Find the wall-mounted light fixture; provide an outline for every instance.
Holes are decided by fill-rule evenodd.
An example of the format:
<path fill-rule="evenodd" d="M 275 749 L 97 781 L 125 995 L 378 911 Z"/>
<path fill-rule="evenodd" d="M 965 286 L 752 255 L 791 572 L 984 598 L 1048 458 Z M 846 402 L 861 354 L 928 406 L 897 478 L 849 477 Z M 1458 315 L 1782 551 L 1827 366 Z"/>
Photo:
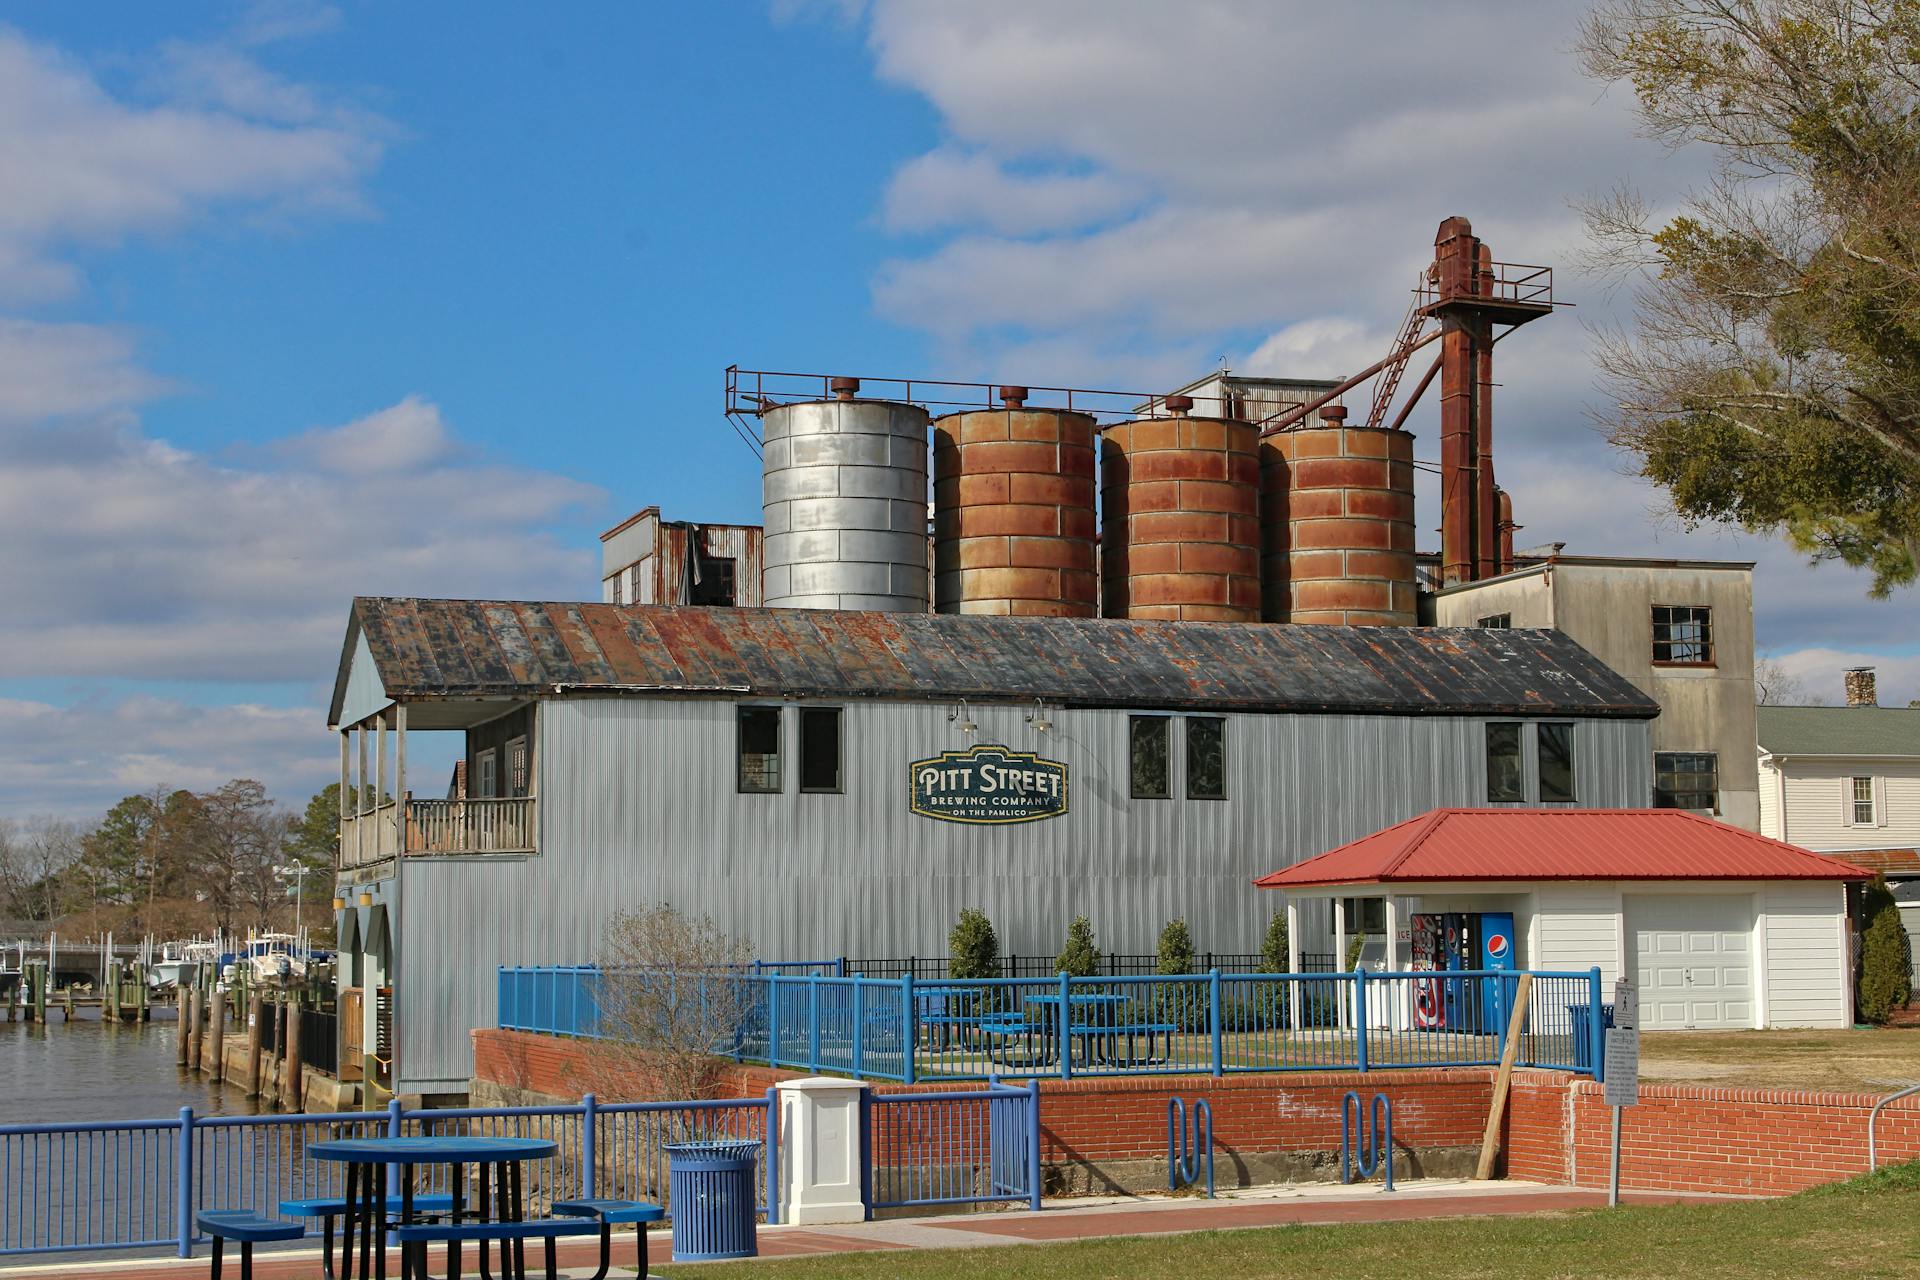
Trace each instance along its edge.
<path fill-rule="evenodd" d="M 967 702 L 963 697 L 955 707 L 950 708 L 948 714 L 948 721 L 954 725 L 961 732 L 970 735 L 977 731 L 977 726 L 970 716 Z"/>
<path fill-rule="evenodd" d="M 373 905 L 373 895 L 369 892 L 362 891 L 358 896 L 358 902 L 360 906 L 367 907 Z"/>
<path fill-rule="evenodd" d="M 1027 723 L 1037 731 L 1042 733 L 1049 732 L 1053 726 L 1051 721 L 1047 717 L 1044 700 L 1036 698 L 1035 707 L 1028 712 L 1025 718 Z"/>
<path fill-rule="evenodd" d="M 339 911 L 344 909 L 346 905 L 346 900 L 344 897 L 336 896 L 332 899 L 332 906 L 335 911 Z"/>

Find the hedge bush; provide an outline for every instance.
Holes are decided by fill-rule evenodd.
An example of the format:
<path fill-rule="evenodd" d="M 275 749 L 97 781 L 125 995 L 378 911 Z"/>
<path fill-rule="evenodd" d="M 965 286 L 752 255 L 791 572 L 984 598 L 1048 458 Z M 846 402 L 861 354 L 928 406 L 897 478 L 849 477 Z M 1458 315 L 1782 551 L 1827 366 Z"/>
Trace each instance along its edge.
<path fill-rule="evenodd" d="M 1064 948 L 1056 959 L 1056 971 L 1075 977 L 1097 977 L 1101 956 L 1094 942 L 1094 936 L 1088 919 L 1083 915 L 1075 917 L 1069 927 Z"/>
<path fill-rule="evenodd" d="M 949 976 L 956 979 L 976 979 L 999 978 L 1001 965 L 997 934 L 985 913 L 975 907 L 962 910 L 949 936 L 950 959 Z"/>
<path fill-rule="evenodd" d="M 1883 877 L 1877 877 L 1864 893 L 1861 910 L 1864 921 L 1857 988 L 1857 1013 L 1864 1022 L 1884 1023 L 1893 1010 L 1905 1007 L 1912 995 L 1910 942 L 1903 925 L 1898 907 Z"/>

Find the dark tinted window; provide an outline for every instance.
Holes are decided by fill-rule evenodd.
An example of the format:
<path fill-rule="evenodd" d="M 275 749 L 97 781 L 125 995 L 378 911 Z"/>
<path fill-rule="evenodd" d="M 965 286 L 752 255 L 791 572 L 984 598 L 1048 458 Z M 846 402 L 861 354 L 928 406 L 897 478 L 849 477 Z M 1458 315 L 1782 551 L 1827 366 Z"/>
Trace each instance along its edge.
<path fill-rule="evenodd" d="M 1170 720 L 1161 716 L 1132 716 L 1130 720 L 1130 795 L 1135 798 L 1168 798 L 1170 794 Z"/>
<path fill-rule="evenodd" d="M 801 790 L 807 792 L 836 792 L 841 790 L 841 712 L 839 708 L 801 708 L 800 713 L 800 760 Z"/>
<path fill-rule="evenodd" d="M 701 557 L 698 566 L 700 580 L 690 586 L 689 599 L 691 604 L 710 606 L 733 606 L 736 600 L 736 561 L 731 558 L 713 558 Z"/>
<path fill-rule="evenodd" d="M 738 789 L 743 792 L 767 793 L 778 792 L 781 788 L 780 741 L 780 707 L 738 707 Z"/>
<path fill-rule="evenodd" d="M 1717 755 L 1713 753 L 1661 752 L 1655 755 L 1656 772 L 1654 798 L 1655 807 L 1710 811 L 1717 811 Z"/>
<path fill-rule="evenodd" d="M 1226 799 L 1225 785 L 1224 736 L 1225 722 L 1222 718 L 1186 718 L 1186 781 L 1187 797 L 1194 799 Z"/>
<path fill-rule="evenodd" d="M 1511 629 L 1511 613 L 1502 613 L 1479 618 L 1476 623 L 1477 627 L 1483 629 Z"/>
<path fill-rule="evenodd" d="M 1543 803 L 1570 803 L 1576 800 L 1575 768 L 1573 750 L 1573 724 L 1561 722 L 1545 722 L 1538 725 L 1538 747 L 1540 786 L 1539 800 Z"/>
<path fill-rule="evenodd" d="M 1521 740 L 1521 725 L 1514 722 L 1497 722 L 1486 725 L 1487 799 L 1489 803 L 1523 802 L 1525 798 Z"/>

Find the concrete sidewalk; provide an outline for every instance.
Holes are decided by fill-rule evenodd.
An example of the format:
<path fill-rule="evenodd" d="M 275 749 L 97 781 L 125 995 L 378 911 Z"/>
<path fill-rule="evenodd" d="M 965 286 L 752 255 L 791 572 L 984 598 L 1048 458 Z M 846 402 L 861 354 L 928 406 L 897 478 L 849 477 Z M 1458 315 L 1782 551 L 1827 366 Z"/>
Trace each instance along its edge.
<path fill-rule="evenodd" d="M 1013 1211 L 892 1219 L 827 1227 L 764 1226 L 758 1234 L 762 1258 L 854 1252 L 979 1247 L 1293 1224 L 1324 1224 L 1544 1213 L 1605 1205 L 1605 1193 L 1518 1182 L 1478 1183 L 1422 1178 L 1388 1195 L 1376 1185 L 1267 1187 L 1233 1192 L 1213 1201 L 1190 1198 L 1061 1199 L 1039 1212 Z M 207 1260 L 121 1258 L 97 1262 L 60 1262 L 0 1267 L 7 1280 L 94 1280 L 123 1275 L 146 1280 L 184 1280 L 209 1274 Z M 261 1280 L 319 1280 L 318 1248 L 257 1254 L 254 1274 Z M 597 1241 L 566 1241 L 558 1252 L 563 1275 L 590 1277 L 597 1263 Z M 634 1276 L 632 1236 L 624 1231 L 615 1236 L 613 1275 Z M 1631 1193 L 1624 1198 L 1636 1204 L 1694 1202 L 1726 1198 L 1676 1193 Z M 658 1268 L 671 1262 L 667 1229 L 651 1231 L 650 1265 Z M 539 1274 L 539 1245 L 529 1249 L 529 1271 Z M 472 1250 L 464 1258 L 468 1274 L 478 1274 Z M 440 1273 L 445 1257 L 435 1253 L 429 1268 Z M 398 1255 L 390 1255 L 388 1275 L 398 1276 Z"/>

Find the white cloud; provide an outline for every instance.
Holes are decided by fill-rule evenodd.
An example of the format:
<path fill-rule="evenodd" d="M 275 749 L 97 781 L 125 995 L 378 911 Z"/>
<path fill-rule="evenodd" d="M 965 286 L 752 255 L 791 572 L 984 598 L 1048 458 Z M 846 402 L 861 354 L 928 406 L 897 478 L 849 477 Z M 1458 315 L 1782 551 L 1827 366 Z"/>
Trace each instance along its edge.
<path fill-rule="evenodd" d="M 1253 376 L 1316 378 L 1342 378 L 1382 358 L 1391 344 L 1391 334 L 1356 320 L 1343 317 L 1325 317 L 1293 323 L 1265 338 L 1234 371 Z"/>
<path fill-rule="evenodd" d="M 9 176 L 0 210 L 0 299 L 42 301 L 72 293 L 78 276 L 63 254 L 76 244 L 112 244 L 129 235 L 170 233 L 215 207 L 359 214 L 366 209 L 360 183 L 382 154 L 385 125 L 376 117 L 273 75 L 237 49 L 173 44 L 163 53 L 154 79 L 167 96 L 151 106 L 114 98 L 88 69 L 59 51 L 0 26 L 0 172 Z"/>
<path fill-rule="evenodd" d="M 1074 229 L 1118 213 L 1138 199 L 1137 190 L 1111 176 L 1096 174 L 1045 174 L 1034 176 L 1011 172 L 988 155 L 940 149 L 913 159 L 896 172 L 884 196 L 883 222 L 888 230 L 900 232 L 927 231 L 956 226 L 979 225 L 1009 236 Z"/>
<path fill-rule="evenodd" d="M 342 426 L 312 430 L 287 443 L 286 452 L 328 471 L 353 474 L 381 471 L 415 471 L 452 458 L 456 447 L 436 405 L 411 395 L 399 403 Z"/>
<path fill-rule="evenodd" d="M 131 407 L 165 392 L 169 384 L 132 364 L 132 340 L 124 333 L 93 325 L 36 322 L 0 316 L 0 429 L 75 415 L 99 415 Z"/>

